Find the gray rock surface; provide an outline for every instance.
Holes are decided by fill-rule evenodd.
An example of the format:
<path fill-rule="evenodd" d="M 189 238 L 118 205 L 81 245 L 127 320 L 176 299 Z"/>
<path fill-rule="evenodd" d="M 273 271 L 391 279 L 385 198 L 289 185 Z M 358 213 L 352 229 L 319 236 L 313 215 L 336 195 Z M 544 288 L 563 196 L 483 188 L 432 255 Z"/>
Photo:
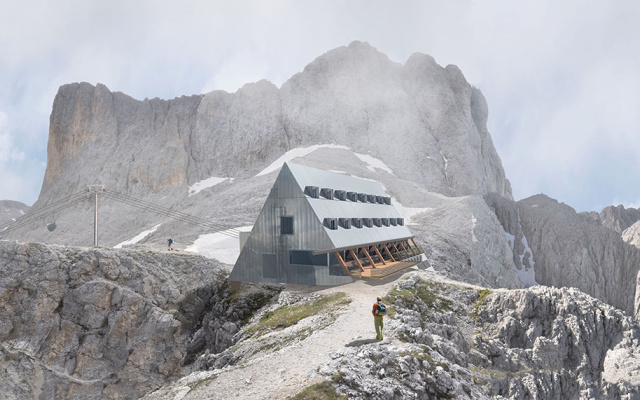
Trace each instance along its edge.
<path fill-rule="evenodd" d="M 488 109 L 481 92 L 468 84 L 456 66 L 440 67 L 430 56 L 415 54 L 403 65 L 395 63 L 366 43 L 354 42 L 321 55 L 279 88 L 266 81 L 247 84 L 233 94 L 220 91 L 169 100 L 137 100 L 99 84 L 77 83 L 61 86 L 54 102 L 51 118 L 47 168 L 40 197 L 33 207 L 35 211 L 85 189 L 87 185 L 101 183 L 111 190 L 200 216 L 224 225 L 238 226 L 252 224 L 273 181 L 272 175 L 253 177 L 288 150 L 319 144 L 335 144 L 350 147 L 352 164 L 362 164 L 352 152 L 377 157 L 395 172 L 394 178 L 412 183 L 401 191 L 412 191 L 415 184 L 428 191 L 455 196 L 497 192 L 510 199 L 511 190 L 486 126 Z M 105 245 L 114 245 L 164 221 L 156 237 L 182 235 L 177 242 L 188 243 L 205 230 L 181 226 L 105 198 L 101 203 L 101 230 Z M 42 221 L 34 222 L 8 237 L 20 240 L 76 245 L 92 243 L 92 201 L 88 199 L 60 213 L 58 228 L 54 233 L 42 229 Z M 213 176 L 235 178 L 193 197 L 187 197 L 190 185 Z M 321 164 L 323 168 L 339 170 L 335 156 Z"/>
<path fill-rule="evenodd" d="M 341 350 L 334 355 L 334 361 L 328 365 L 319 367 L 319 372 L 336 382 L 338 390 L 354 399 L 382 398 L 537 399 L 640 399 L 640 329 L 635 321 L 620 311 L 574 289 L 537 287 L 521 290 L 480 291 L 456 285 L 433 283 L 415 276 L 398 284 L 398 291 L 390 295 L 396 315 L 392 319 L 400 321 L 395 330 L 403 342 L 392 341 Z"/>
<path fill-rule="evenodd" d="M 640 247 L 640 221 L 635 223 L 626 229 L 622 233 L 622 239 L 626 242 L 636 247 Z"/>
<path fill-rule="evenodd" d="M 559 287 L 575 287 L 634 316 L 634 301 L 636 293 L 636 277 L 640 267 L 640 250 L 624 242 L 619 234 L 585 215 L 576 213 L 571 207 L 542 195 L 537 195 L 517 202 L 519 217 L 523 232 L 528 239 L 535 261 L 535 276 L 538 283 L 545 285 Z"/>
<path fill-rule="evenodd" d="M 18 201 L 8 200 L 0 200 L 0 227 L 15 220 L 21 216 L 27 213 L 31 207 L 25 204 Z"/>
<path fill-rule="evenodd" d="M 609 206 L 604 208 L 595 218 L 600 221 L 602 225 L 615 231 L 621 234 L 628 228 L 635 223 L 640 220 L 640 209 L 630 208 L 626 209 L 622 204 L 617 206 Z"/>
<path fill-rule="evenodd" d="M 5 399 L 44 398 L 95 399 L 116 399 L 135 398 L 183 373 L 183 360 L 192 334 L 201 322 L 205 306 L 218 296 L 227 297 L 223 292 L 227 274 L 215 261 L 194 255 L 142 251 L 63 247 L 0 241 L 0 368 L 0 389 Z"/>

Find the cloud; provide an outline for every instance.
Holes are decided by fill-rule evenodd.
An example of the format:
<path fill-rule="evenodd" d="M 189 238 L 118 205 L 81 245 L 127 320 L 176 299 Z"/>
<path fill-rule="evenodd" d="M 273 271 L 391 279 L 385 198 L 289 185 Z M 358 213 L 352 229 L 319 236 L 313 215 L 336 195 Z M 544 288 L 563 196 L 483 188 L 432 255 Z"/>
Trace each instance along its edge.
<path fill-rule="evenodd" d="M 4 112 L 0 111 L 0 167 L 2 167 L 9 161 L 20 161 L 24 160 L 25 156 L 24 152 L 19 151 L 14 145 L 13 142 L 12 137 L 9 133 L 5 132 L 7 116 Z"/>

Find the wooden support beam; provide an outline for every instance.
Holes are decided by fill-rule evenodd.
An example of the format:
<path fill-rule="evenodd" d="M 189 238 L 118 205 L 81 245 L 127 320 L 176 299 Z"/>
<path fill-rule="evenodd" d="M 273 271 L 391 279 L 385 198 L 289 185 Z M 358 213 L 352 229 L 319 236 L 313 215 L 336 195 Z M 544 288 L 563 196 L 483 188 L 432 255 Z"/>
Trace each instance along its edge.
<path fill-rule="evenodd" d="M 387 244 L 383 244 L 383 246 L 389 256 L 391 261 L 394 262 L 395 262 L 395 260 L 390 251 L 386 245 Z"/>
<path fill-rule="evenodd" d="M 420 254 L 420 249 L 418 245 L 416 243 L 414 238 L 411 238 L 411 240 L 414 245 Z"/>
<path fill-rule="evenodd" d="M 404 251 L 407 251 L 407 249 L 404 245 L 402 241 L 398 242 L 398 244 L 402 247 Z"/>
<path fill-rule="evenodd" d="M 409 242 L 409 240 L 405 240 L 405 244 L 406 242 L 407 247 L 411 252 L 412 255 L 416 255 L 417 253 L 416 254 L 417 248 L 415 251 L 414 249 Z"/>
<path fill-rule="evenodd" d="M 353 250 L 354 249 L 349 249 L 350 254 L 351 254 L 354 259 L 356 263 L 361 269 L 364 273 L 364 268 L 359 260 L 357 256 Z"/>
<path fill-rule="evenodd" d="M 398 254 L 400 251 L 401 250 L 399 250 L 394 242 L 391 242 L 392 245 Z"/>
<path fill-rule="evenodd" d="M 347 276 L 351 276 L 349 270 L 344 261 L 339 253 L 340 252 L 334 252 L 334 255 L 343 269 Z"/>
<path fill-rule="evenodd" d="M 375 268 L 375 264 L 372 259 L 366 248 L 362 248 L 366 256 L 370 262 L 373 268 Z"/>
<path fill-rule="evenodd" d="M 374 246 L 374 249 L 381 261 L 383 265 L 386 265 L 386 263 L 384 259 L 378 249 L 377 246 Z"/>

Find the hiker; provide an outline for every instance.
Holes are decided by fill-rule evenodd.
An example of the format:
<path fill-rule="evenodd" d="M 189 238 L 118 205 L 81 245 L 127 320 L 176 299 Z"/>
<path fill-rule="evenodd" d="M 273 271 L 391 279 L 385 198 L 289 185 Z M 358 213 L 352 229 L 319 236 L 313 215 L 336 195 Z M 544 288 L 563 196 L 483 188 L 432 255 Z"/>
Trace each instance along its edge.
<path fill-rule="evenodd" d="M 379 341 L 383 340 L 383 332 L 382 334 L 383 326 L 383 316 L 386 315 L 386 306 L 382 302 L 381 298 L 377 296 L 377 302 L 373 306 L 372 312 L 374 317 L 374 324 L 376 332 L 376 339 Z"/>
<path fill-rule="evenodd" d="M 168 247 L 168 251 L 174 250 L 172 248 L 173 241 L 170 237 L 168 240 L 167 238 Z"/>

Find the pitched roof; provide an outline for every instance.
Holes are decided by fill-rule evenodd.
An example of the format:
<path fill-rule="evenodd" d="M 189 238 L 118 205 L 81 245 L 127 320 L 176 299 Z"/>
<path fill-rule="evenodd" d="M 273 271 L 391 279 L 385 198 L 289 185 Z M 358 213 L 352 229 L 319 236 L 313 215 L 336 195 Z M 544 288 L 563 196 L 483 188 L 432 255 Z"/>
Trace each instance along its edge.
<path fill-rule="evenodd" d="M 286 163 L 303 193 L 306 186 L 316 186 L 320 188 L 327 188 L 368 194 L 378 196 L 388 196 L 378 182 L 290 163 Z M 321 223 L 327 218 L 402 218 L 393 205 L 346 200 L 319 198 L 315 198 L 305 195 L 308 202 Z M 391 226 L 367 227 L 358 228 L 353 225 L 349 230 L 340 226 L 335 230 L 324 228 L 335 249 L 354 247 L 361 245 L 385 242 L 410 238 L 414 237 L 406 226 Z M 318 249 L 319 252 L 332 249 Z"/>

